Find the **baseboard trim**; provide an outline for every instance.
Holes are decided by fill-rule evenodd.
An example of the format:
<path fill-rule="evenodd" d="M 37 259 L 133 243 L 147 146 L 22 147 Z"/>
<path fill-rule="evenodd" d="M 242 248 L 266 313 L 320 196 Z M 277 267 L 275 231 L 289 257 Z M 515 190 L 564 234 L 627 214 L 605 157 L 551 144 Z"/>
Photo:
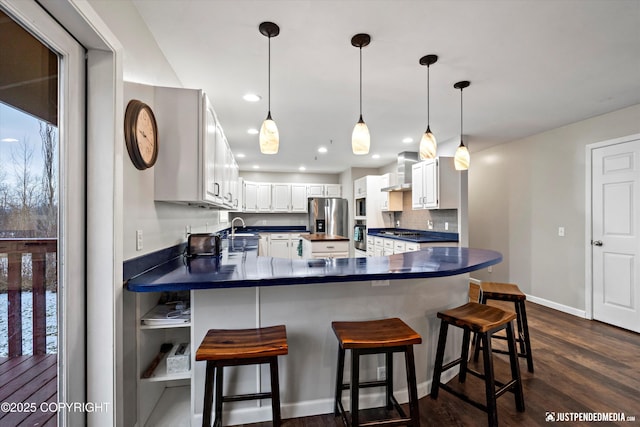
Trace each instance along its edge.
<path fill-rule="evenodd" d="M 527 299 L 532 302 L 550 308 L 569 314 L 573 315 L 578 317 L 587 319 L 586 311 L 558 303 L 545 299 L 533 296 L 527 294 Z"/>

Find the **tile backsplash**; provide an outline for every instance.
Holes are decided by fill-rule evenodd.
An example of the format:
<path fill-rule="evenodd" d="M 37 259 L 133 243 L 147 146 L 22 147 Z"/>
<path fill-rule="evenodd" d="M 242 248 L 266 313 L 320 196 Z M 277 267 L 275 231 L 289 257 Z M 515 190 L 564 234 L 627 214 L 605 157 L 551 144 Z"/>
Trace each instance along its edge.
<path fill-rule="evenodd" d="M 403 211 L 394 213 L 394 226 L 399 220 L 400 224 L 399 227 L 403 228 L 421 230 L 429 230 L 428 223 L 432 220 L 433 226 L 432 231 L 441 231 L 458 232 L 458 211 L 454 209 L 415 210 L 412 210 L 411 201 L 411 192 L 403 192 Z M 448 230 L 445 230 L 445 223 L 448 223 Z"/>

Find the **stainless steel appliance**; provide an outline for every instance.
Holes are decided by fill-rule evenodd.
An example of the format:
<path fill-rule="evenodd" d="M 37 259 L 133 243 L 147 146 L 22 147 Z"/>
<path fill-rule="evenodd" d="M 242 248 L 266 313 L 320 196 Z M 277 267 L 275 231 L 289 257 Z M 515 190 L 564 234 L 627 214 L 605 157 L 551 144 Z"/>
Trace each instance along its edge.
<path fill-rule="evenodd" d="M 365 251 L 367 250 L 366 235 L 367 231 L 366 230 L 366 225 L 365 221 L 361 220 L 356 220 L 354 226 L 354 232 L 353 236 L 354 245 L 355 249 Z"/>
<path fill-rule="evenodd" d="M 339 235 L 345 237 L 349 237 L 348 228 L 348 203 L 346 199 L 338 198 L 308 198 L 309 229 L 311 233 L 324 233 L 330 235 Z"/>
<path fill-rule="evenodd" d="M 366 216 L 366 198 L 362 197 L 360 198 L 356 198 L 355 201 L 355 216 L 358 217 L 362 217 Z"/>

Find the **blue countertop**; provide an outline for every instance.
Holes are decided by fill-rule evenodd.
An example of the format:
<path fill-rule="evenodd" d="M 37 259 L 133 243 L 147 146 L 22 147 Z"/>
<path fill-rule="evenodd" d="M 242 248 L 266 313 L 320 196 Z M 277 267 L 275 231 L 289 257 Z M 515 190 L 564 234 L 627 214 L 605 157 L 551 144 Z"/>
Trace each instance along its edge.
<path fill-rule="evenodd" d="M 432 231 L 395 228 L 371 228 L 367 230 L 367 235 L 388 238 L 419 243 L 438 242 L 459 242 L 459 233 Z"/>
<path fill-rule="evenodd" d="M 331 259 L 290 259 L 257 256 L 258 238 L 237 238 L 224 240 L 223 256 L 217 257 L 197 257 L 189 260 L 182 255 L 128 280 L 125 289 L 136 292 L 151 292 L 225 288 L 312 284 L 321 283 L 442 277 L 461 274 L 491 266 L 502 261 L 502 254 L 491 250 L 454 247 L 435 247 L 425 248 L 419 251 L 380 257 Z"/>

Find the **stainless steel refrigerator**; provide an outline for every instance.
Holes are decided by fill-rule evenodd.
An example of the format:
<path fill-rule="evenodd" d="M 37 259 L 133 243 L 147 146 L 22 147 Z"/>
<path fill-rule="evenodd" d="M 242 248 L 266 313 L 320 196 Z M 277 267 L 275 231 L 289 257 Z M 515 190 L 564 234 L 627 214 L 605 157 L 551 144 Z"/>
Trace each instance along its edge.
<path fill-rule="evenodd" d="M 348 224 L 348 203 L 347 199 L 337 198 L 308 198 L 309 229 L 311 233 L 324 233 L 330 235 L 339 235 L 345 237 L 349 237 Z"/>

